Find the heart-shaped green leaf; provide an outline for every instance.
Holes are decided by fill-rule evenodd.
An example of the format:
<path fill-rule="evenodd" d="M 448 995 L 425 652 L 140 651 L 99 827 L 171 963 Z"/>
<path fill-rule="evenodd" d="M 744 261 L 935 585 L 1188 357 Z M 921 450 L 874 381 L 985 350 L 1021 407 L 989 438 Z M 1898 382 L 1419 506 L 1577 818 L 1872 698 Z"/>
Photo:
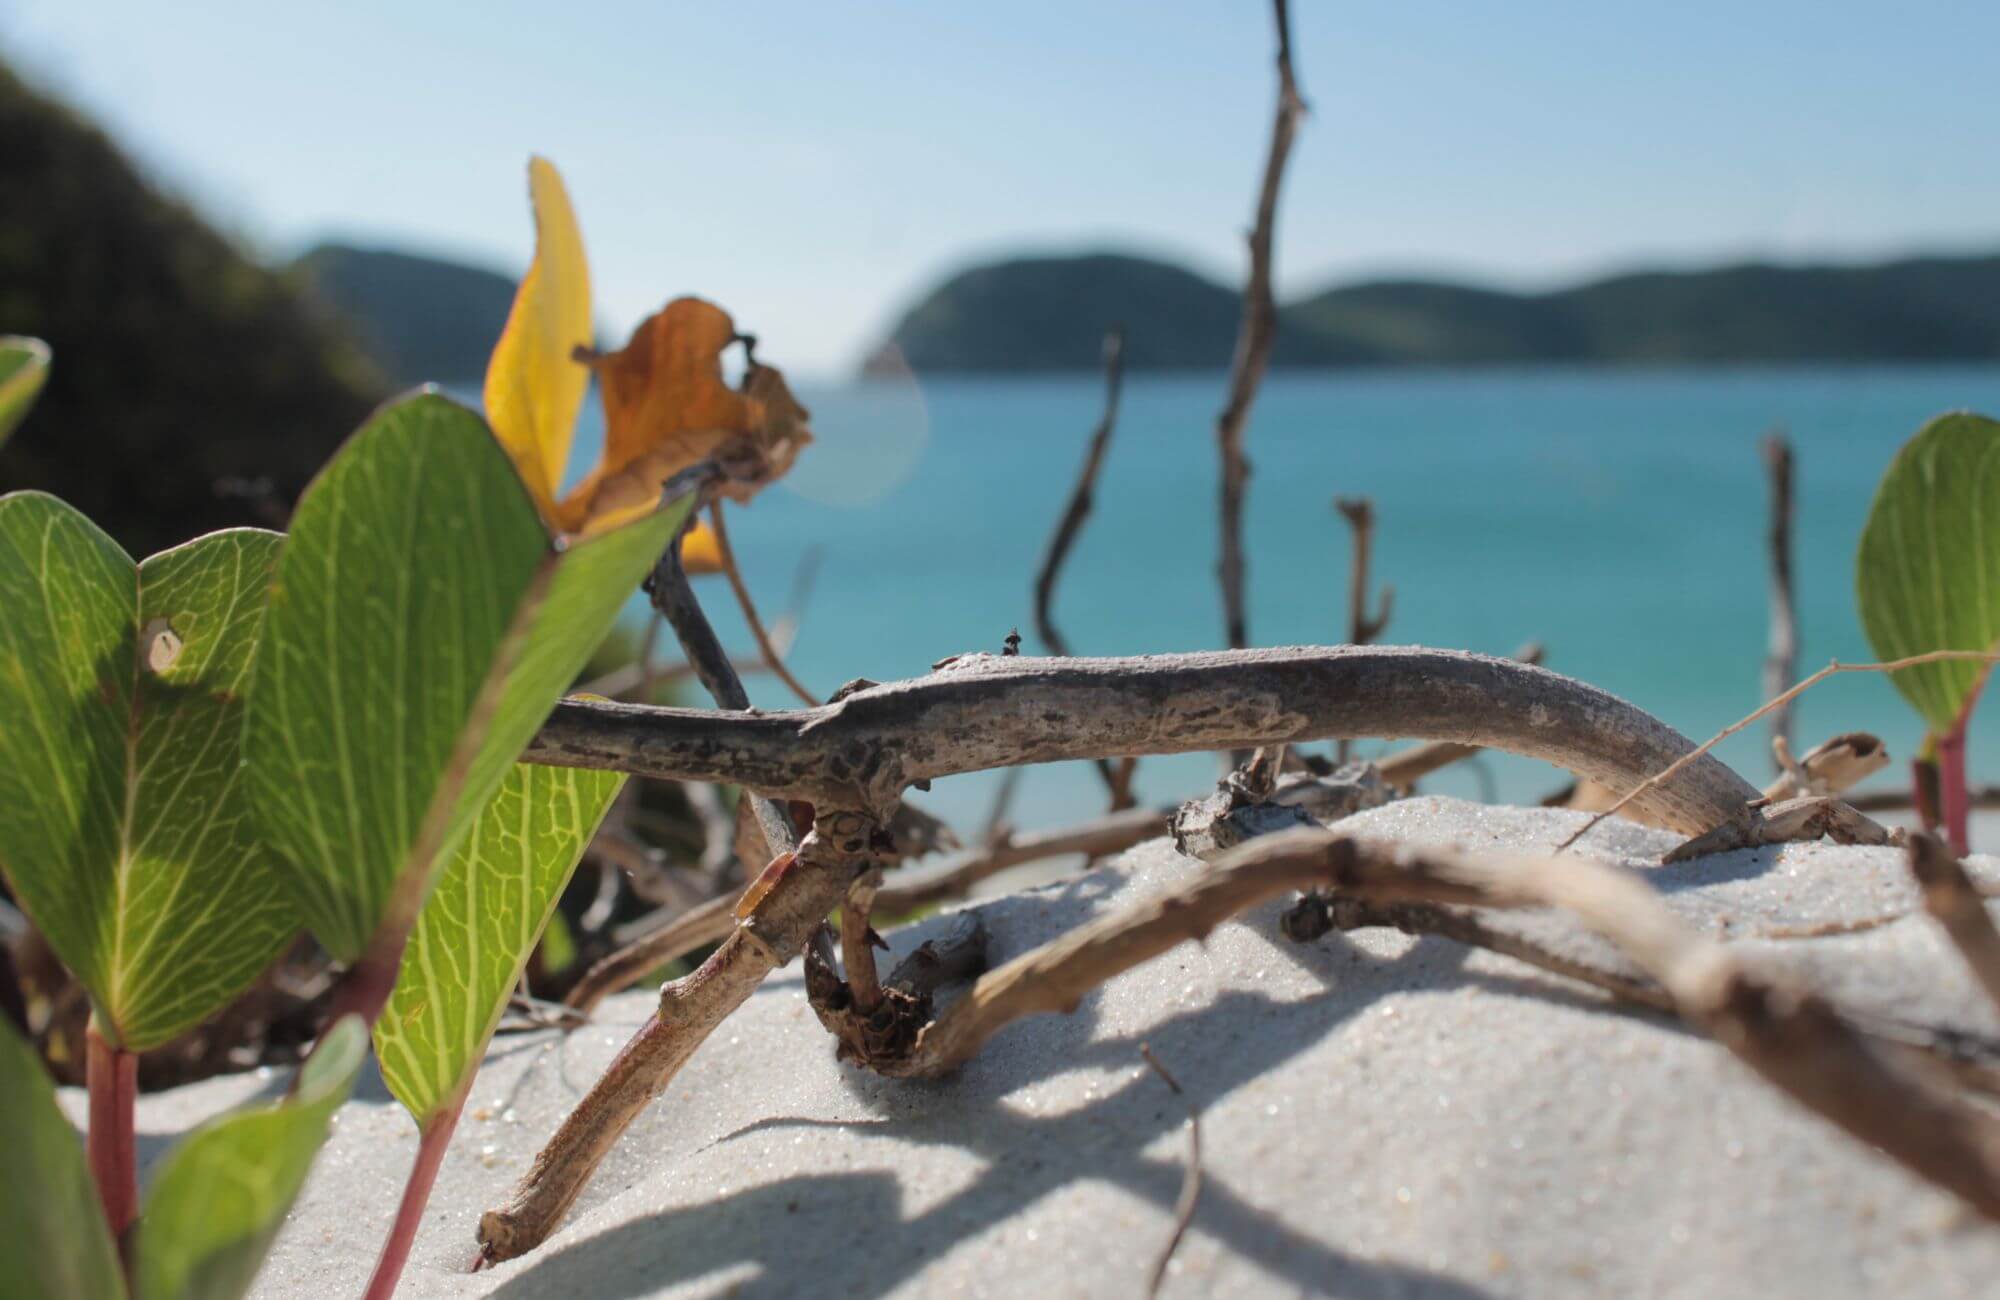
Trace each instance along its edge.
<path fill-rule="evenodd" d="M 0 336 L 0 443 L 4 443 L 28 412 L 45 381 L 52 354 L 46 343 L 38 339 L 18 336 Z"/>
<path fill-rule="evenodd" d="M 2000 639 L 2000 423 L 1973 414 L 1955 413 L 1932 420 L 1899 451 L 1882 480 L 1863 531 L 1857 559 L 1857 593 L 1862 623 L 1875 653 L 1886 661 L 1938 650 L 1990 651 Z M 1953 728 L 1988 666 L 1974 661 L 1948 661 L 1912 667 L 1893 674 L 1894 684 L 1939 734 Z"/>
<path fill-rule="evenodd" d="M 408 945 L 393 994 L 373 1031 L 377 1054 L 387 1086 L 422 1125 L 455 1107 L 477 1068 L 526 963 L 579 860 L 625 778 L 611 773 L 517 764 L 453 854 L 424 907 Z"/>
<path fill-rule="evenodd" d="M 4 1015 L 0 1017 L 0 1152 L 4 1152 L 4 1170 L 0 1172 L 0 1281 L 0 1297 L 118 1297 L 124 1294 L 117 1255 L 75 1131 L 58 1107 L 53 1086 L 34 1051 Z"/>
<path fill-rule="evenodd" d="M 267 965 L 300 925 L 272 856 L 251 837 L 241 757 L 242 706 L 278 536 L 258 529 L 218 532 L 134 564 L 117 545 L 71 506 L 41 493 L 16 493 L 0 499 L 0 801 L 0 870 L 59 957 L 90 993 L 105 1034 L 126 1050 L 141 1051 L 174 1038 L 228 1002 Z"/>
<path fill-rule="evenodd" d="M 435 875 L 670 539 L 692 503 L 686 499 L 603 534 L 560 545 L 548 535 L 510 460 L 477 414 L 440 396 L 425 393 L 387 407 L 352 437 L 303 496 L 279 561 L 251 703 L 248 741 L 258 825 L 287 859 L 308 926 L 337 957 L 353 961 L 377 931 L 408 934 Z"/>
<path fill-rule="evenodd" d="M 282 1101 L 236 1112 L 205 1123 L 165 1156 L 152 1182 L 138 1227 L 136 1279 L 141 1300 L 235 1300 L 247 1293 L 327 1134 L 332 1115 L 346 1100 L 366 1055 L 367 1033 L 359 1017 L 349 1015 L 328 1030 L 302 1067 L 294 1091 Z"/>

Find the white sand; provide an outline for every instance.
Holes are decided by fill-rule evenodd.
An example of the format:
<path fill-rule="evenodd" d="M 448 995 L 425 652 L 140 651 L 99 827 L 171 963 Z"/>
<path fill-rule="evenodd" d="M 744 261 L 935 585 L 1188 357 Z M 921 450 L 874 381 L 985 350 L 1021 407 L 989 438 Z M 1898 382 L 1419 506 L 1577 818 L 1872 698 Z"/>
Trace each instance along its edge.
<path fill-rule="evenodd" d="M 626 1138 L 561 1233 L 530 1257 L 469 1277 L 473 1227 L 647 1010 L 646 994 L 615 999 L 564 1047 L 550 1034 L 502 1040 L 487 1064 L 438 1185 L 402 1294 L 413 1297 L 636 1297 L 702 1295 L 1137 1295 L 1168 1228 L 1186 1154 L 1185 1107 L 1139 1060 L 1148 1041 L 1201 1107 L 1205 1187 L 1165 1295 L 1840 1297 L 1993 1295 L 2000 1287 L 2000 1232 L 1772 1093 L 1722 1051 L 1660 1019 L 1607 1010 L 1601 997 L 1492 954 L 1382 931 L 1333 936 L 1304 948 L 1277 937 L 1275 904 L 1109 984 L 1071 1017 L 1040 1017 L 1007 1030 L 957 1078 L 941 1084 L 890 1083 L 839 1065 L 788 969 L 720 1031 Z M 312 1297 L 357 1293 L 390 1218 L 415 1139 L 413 1123 L 369 1080 L 345 1112 L 255 1294 Z M 1653 871 L 1673 905 L 1707 930 L 1743 939 L 1766 928 L 1897 912 L 1915 902 L 1897 852 L 1799 844 Z M 1797 966 L 1856 1009 L 2000 1030 L 1955 958 L 1920 916 L 1852 937 L 1755 944 L 1757 958 Z M 982 904 L 998 955 L 1006 957 L 1201 869 L 1157 842 L 1084 879 Z M 1344 822 L 1371 834 L 1480 846 L 1551 847 L 1581 816 L 1419 798 Z M 145 1156 L 195 1119 L 283 1081 L 240 1076 L 141 1100 Z M 1634 866 L 1656 859 L 1672 837 L 1612 822 L 1585 843 Z M 1539 935 L 1605 956 L 1602 946 L 1553 918 L 1523 918 Z M 921 925 L 891 937 L 900 954 L 929 932 Z"/>

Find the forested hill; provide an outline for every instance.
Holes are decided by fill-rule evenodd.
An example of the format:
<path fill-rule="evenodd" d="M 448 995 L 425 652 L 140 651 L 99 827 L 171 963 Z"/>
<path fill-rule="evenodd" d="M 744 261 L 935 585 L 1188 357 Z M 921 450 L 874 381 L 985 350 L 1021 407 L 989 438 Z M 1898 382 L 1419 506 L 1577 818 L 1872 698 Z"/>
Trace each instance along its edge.
<path fill-rule="evenodd" d="M 1869 266 L 1739 265 L 1704 271 L 1628 273 L 1549 293 L 1521 294 L 1438 281 L 1388 280 L 1341 286 L 1283 305 L 1273 364 L 1291 367 L 1513 363 L 1697 364 L 2000 359 L 2000 257 L 1914 259 Z M 913 369 L 932 372 L 1023 372 L 1095 369 L 1102 336 L 1115 323 L 1127 327 L 1127 364 L 1136 369 L 1220 369 L 1229 363 L 1240 307 L 1237 291 L 1165 262 L 1112 254 L 1002 261 L 955 273 L 908 311 L 869 361 L 881 365 L 891 343 Z"/>
<path fill-rule="evenodd" d="M 313 249 L 295 262 L 295 270 L 314 294 L 345 321 L 384 370 L 403 385 L 428 381 L 478 384 L 506 321 L 517 282 L 495 272 L 442 259 L 327 242 Z"/>

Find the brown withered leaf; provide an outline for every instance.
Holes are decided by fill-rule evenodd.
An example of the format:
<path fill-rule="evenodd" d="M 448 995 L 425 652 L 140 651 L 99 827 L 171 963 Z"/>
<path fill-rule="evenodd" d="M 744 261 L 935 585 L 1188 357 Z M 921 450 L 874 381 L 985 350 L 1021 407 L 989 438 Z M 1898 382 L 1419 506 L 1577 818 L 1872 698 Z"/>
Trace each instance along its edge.
<path fill-rule="evenodd" d="M 749 369 L 742 392 L 727 386 L 719 358 L 737 335 L 729 314 L 703 299 L 678 298 L 639 325 L 625 349 L 590 359 L 599 383 L 608 429 L 601 465 L 561 505 L 565 528 L 594 530 L 653 506 L 661 485 L 676 472 L 709 457 L 724 461 L 731 474 L 721 491 L 738 503 L 748 502 L 760 488 L 788 471 L 801 448 L 811 440 L 806 409 L 795 400 L 777 369 L 759 364 Z"/>

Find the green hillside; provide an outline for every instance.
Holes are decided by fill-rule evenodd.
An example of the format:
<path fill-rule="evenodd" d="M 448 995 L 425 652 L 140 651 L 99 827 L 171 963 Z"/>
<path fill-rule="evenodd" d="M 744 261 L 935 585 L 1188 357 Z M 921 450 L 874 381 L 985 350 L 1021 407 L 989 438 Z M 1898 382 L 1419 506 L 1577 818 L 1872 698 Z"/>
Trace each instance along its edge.
<path fill-rule="evenodd" d="M 308 304 L 289 280 L 254 263 L 183 205 L 152 187 L 102 131 L 0 66 L 0 333 L 39 335 L 52 345 L 55 359 L 40 401 L 0 452 L 0 491 L 40 487 L 83 509 L 137 555 L 231 524 L 281 522 L 296 494 L 338 443 L 388 391 L 388 386 L 362 353 Z"/>
<path fill-rule="evenodd" d="M 1283 306 L 1273 364 L 1286 366 L 1531 363 L 1697 364 L 2000 359 L 2000 257 L 1914 259 L 1872 266 L 1736 266 L 1706 271 L 1631 273 L 1545 294 L 1523 294 L 1436 281 L 1381 281 L 1338 287 Z M 1170 265 L 1129 256 L 1019 259 L 954 274 L 904 315 L 888 339 L 917 370 L 991 372 L 1094 369 L 1102 330 L 1114 322 L 1128 326 L 1128 361 L 1136 368 L 1222 369 L 1231 359 L 1238 309 L 1235 291 Z"/>
<path fill-rule="evenodd" d="M 402 385 L 428 381 L 477 384 L 483 377 L 488 359 L 506 321 L 517 282 L 498 273 L 435 258 L 328 243 L 315 248 L 299 259 L 294 268 L 317 298 L 324 302 L 361 341 L 382 369 Z"/>

